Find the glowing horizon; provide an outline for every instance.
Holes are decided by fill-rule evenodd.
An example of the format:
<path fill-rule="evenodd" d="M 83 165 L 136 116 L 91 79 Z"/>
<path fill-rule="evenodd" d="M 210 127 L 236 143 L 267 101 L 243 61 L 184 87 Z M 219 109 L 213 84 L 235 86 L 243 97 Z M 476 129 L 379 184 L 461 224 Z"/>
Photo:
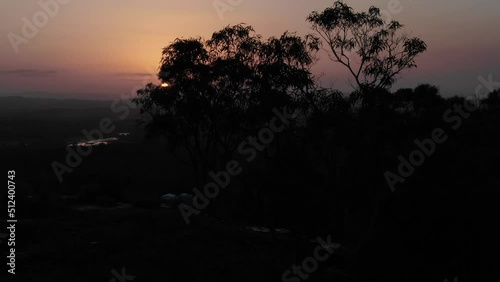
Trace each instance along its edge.
<path fill-rule="evenodd" d="M 25 44 L 19 45 L 19 53 L 15 53 L 8 37 L 11 33 L 22 35 L 23 18 L 31 19 L 42 10 L 38 0 L 29 0 L 22 3 L 13 1 L 3 2 L 2 16 L 4 23 L 0 29 L 5 38 L 1 42 L 0 93 L 16 93 L 32 91 L 41 91 L 59 93 L 85 93 L 86 97 L 75 96 L 83 98 L 104 94 L 116 98 L 122 93 L 128 94 L 150 82 L 160 83 L 156 78 L 162 49 L 177 38 L 200 37 L 209 38 L 212 33 L 230 24 L 247 23 L 265 38 L 279 35 L 288 30 L 304 36 L 312 31 L 305 19 L 311 11 L 320 11 L 332 5 L 334 1 L 317 0 L 313 1 L 281 0 L 270 3 L 262 0 L 249 1 L 245 0 L 233 7 L 222 13 L 214 8 L 214 3 L 230 3 L 225 0 L 171 2 L 154 0 L 138 1 L 127 0 L 92 3 L 69 0 L 40 0 L 44 3 L 54 2 L 59 3 L 58 12 L 48 18 L 48 22 Z M 428 51 L 417 59 L 418 68 L 405 73 L 395 87 L 414 87 L 421 83 L 429 83 L 439 86 L 444 95 L 472 93 L 477 83 L 477 76 L 493 74 L 497 77 L 500 43 L 500 24 L 496 18 L 500 7 L 500 2 L 493 0 L 466 1 L 446 0 L 438 2 L 427 0 L 418 1 L 400 0 L 400 4 L 393 18 L 403 23 L 412 34 L 421 37 L 428 45 Z M 346 82 L 348 76 L 343 68 L 327 59 L 326 53 L 321 53 L 319 62 L 313 70 L 323 86 L 333 86 L 345 91 L 350 89 Z M 366 10 L 371 4 L 387 11 L 394 0 L 353 0 L 345 2 L 357 11 Z"/>

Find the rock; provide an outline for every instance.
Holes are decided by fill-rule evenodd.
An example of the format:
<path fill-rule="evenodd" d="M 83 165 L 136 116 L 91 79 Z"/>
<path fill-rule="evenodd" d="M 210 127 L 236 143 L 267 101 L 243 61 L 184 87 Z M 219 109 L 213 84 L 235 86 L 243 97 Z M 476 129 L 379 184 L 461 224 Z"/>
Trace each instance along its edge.
<path fill-rule="evenodd" d="M 170 193 L 162 196 L 161 197 L 161 207 L 168 208 L 174 207 L 178 205 L 180 203 L 180 199 L 175 195 Z"/>
<path fill-rule="evenodd" d="M 173 194 L 169 193 L 170 194 L 166 194 L 161 197 L 162 200 L 177 200 L 177 196 Z"/>

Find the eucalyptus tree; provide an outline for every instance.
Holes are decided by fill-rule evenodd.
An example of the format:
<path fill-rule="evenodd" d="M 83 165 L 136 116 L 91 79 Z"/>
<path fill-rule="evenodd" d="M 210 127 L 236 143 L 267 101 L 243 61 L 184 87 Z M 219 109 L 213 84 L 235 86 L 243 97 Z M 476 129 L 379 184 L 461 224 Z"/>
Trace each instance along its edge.
<path fill-rule="evenodd" d="M 295 34 L 286 32 L 279 37 L 274 37 L 264 40 L 249 26 L 241 24 L 233 26 L 228 26 L 216 32 L 207 40 L 200 38 L 177 39 L 163 49 L 158 76 L 164 86 L 151 84 L 138 91 L 134 101 L 141 107 L 141 112 L 148 123 L 148 133 L 164 135 L 173 153 L 180 149 L 189 156 L 190 164 L 196 167 L 197 183 L 203 186 L 207 170 L 229 159 L 239 144 L 244 138 L 264 125 L 272 114 L 272 109 L 293 106 L 299 95 L 306 93 L 313 83 L 313 79 L 310 68 L 313 63 L 312 52 L 318 50 L 317 40 L 312 37 L 301 38 Z"/>
<path fill-rule="evenodd" d="M 394 20 L 388 23 L 383 19 L 379 8 L 371 6 L 367 12 L 356 12 L 349 6 L 341 1 L 336 1 L 333 5 L 320 12 L 314 11 L 307 18 L 316 34 L 322 39 L 321 43 L 325 45 L 330 59 L 346 67 L 354 80 L 354 84 L 350 81 L 352 85 L 359 89 L 390 88 L 404 70 L 416 67 L 415 58 L 427 50 L 426 42 L 417 37 L 413 37 L 403 30 L 403 25 L 399 22 Z"/>

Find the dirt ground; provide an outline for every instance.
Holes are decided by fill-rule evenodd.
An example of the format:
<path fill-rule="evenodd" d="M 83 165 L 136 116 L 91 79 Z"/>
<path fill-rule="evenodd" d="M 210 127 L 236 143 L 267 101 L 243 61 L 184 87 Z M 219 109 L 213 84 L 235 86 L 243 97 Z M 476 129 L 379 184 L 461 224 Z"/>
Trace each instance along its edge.
<path fill-rule="evenodd" d="M 177 209 L 155 208 L 150 209 L 121 204 L 109 207 L 74 205 L 51 210 L 46 208 L 29 218 L 19 220 L 17 227 L 16 281 L 115 281 L 113 271 L 135 277 L 132 281 L 280 281 L 284 272 L 294 264 L 292 242 L 288 235 L 277 235 L 273 239 L 269 233 L 244 231 L 231 225 L 222 223 L 203 215 L 198 216 L 190 225 L 186 225 Z M 327 260 L 307 281 L 346 281 Z M 310 243 L 311 253 L 314 249 L 314 244 Z"/>

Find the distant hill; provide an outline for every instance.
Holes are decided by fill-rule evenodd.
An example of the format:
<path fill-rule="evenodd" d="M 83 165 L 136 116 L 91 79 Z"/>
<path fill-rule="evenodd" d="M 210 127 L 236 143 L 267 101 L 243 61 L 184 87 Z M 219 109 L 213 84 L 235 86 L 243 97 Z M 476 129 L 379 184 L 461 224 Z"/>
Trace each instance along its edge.
<path fill-rule="evenodd" d="M 119 119 L 124 112 L 114 113 L 111 108 L 112 101 L 86 100 L 66 99 L 10 97 L 0 97 L 0 149 L 10 144 L 27 144 L 31 147 L 36 144 L 40 147 L 59 146 L 63 145 L 67 140 L 72 139 L 79 140 L 83 139 L 82 130 L 91 130 L 99 127 L 99 123 L 103 118 L 107 118 L 111 119 L 116 127 L 115 131 L 105 137 L 114 137 L 119 132 L 137 132 L 138 129 L 136 120 L 139 116 L 139 110 L 134 110 L 130 109 L 130 114 L 123 120 Z M 138 133 L 139 137 L 143 133 Z"/>
<path fill-rule="evenodd" d="M 26 112 L 52 110 L 73 110 L 92 109 L 105 108 L 110 109 L 111 101 L 87 100 L 66 99 L 44 98 L 7 97 L 0 97 L 0 109 L 1 113 L 12 113 L 21 111 Z"/>
<path fill-rule="evenodd" d="M 40 91 L 31 91 L 27 92 L 15 93 L 3 90 L 4 91 L 0 90 L 0 97 L 19 97 L 30 98 L 53 99 L 62 99 L 91 100 L 100 100 L 102 101 L 107 100 L 111 100 L 115 98 L 113 94 L 100 94 L 78 93 L 59 93 Z"/>

